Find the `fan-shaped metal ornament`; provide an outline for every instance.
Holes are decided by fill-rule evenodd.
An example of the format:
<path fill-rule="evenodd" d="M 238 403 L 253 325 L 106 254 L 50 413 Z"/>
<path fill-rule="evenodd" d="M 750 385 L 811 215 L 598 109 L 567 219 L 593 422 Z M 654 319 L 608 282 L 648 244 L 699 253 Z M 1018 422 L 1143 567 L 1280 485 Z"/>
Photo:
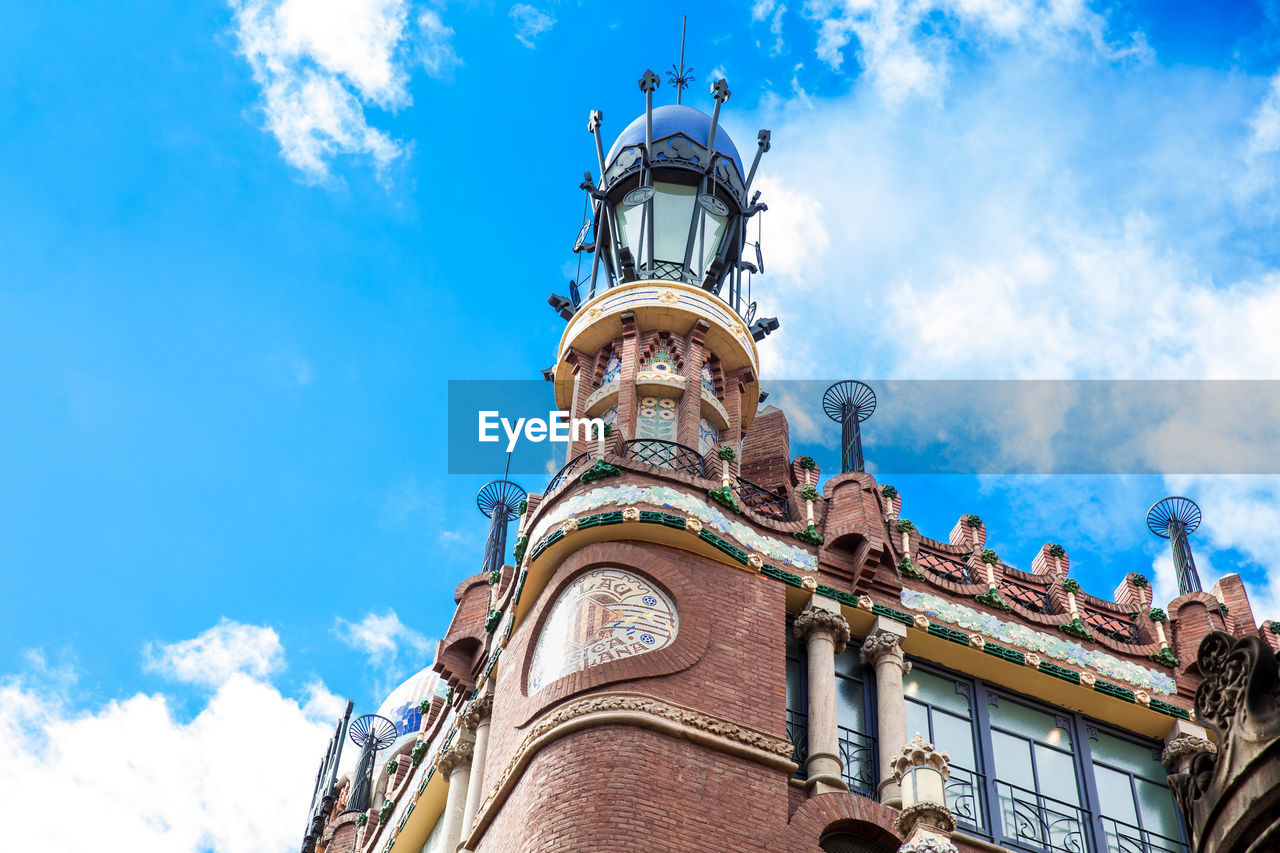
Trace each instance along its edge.
<path fill-rule="evenodd" d="M 519 516 L 519 504 L 527 495 L 526 491 L 518 485 L 508 480 L 497 480 L 486 484 L 479 492 L 477 496 L 477 506 L 486 517 L 493 518 L 495 512 L 501 504 L 507 521 L 513 520 Z"/>
<path fill-rule="evenodd" d="M 349 735 L 352 741 L 358 746 L 364 747 L 366 743 L 371 743 L 371 748 L 375 751 L 384 750 L 395 742 L 397 735 L 397 730 L 395 724 L 386 718 L 376 714 L 368 714 L 358 718 L 351 723 L 349 729 Z"/>
<path fill-rule="evenodd" d="M 855 420 L 860 423 L 869 418 L 875 410 L 877 398 L 873 390 L 867 384 L 854 380 L 847 380 L 833 384 L 824 392 L 823 403 L 824 411 L 831 420 L 838 422 L 843 421 L 847 407 L 851 407 Z"/>
<path fill-rule="evenodd" d="M 1193 533 L 1198 527 L 1201 521 L 1201 510 L 1195 502 L 1185 497 L 1171 496 L 1158 501 L 1149 509 L 1146 520 L 1150 531 L 1161 538 L 1170 538 L 1170 527 L 1173 522 L 1180 523 L 1187 534 Z"/>

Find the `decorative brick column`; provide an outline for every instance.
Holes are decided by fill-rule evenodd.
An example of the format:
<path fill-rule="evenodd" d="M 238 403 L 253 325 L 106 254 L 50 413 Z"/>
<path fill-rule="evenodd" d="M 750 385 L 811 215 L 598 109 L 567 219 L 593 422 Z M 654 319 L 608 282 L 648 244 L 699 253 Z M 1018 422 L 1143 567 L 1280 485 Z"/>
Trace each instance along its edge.
<path fill-rule="evenodd" d="M 489 693 L 471 704 L 462 720 L 462 725 L 467 729 L 474 732 L 473 754 L 462 818 L 461 833 L 463 839 L 467 838 L 471 831 L 475 815 L 483 795 L 483 784 L 488 740 L 493 702 L 493 694 Z"/>
<path fill-rule="evenodd" d="M 878 616 L 861 648 L 860 661 L 875 667 L 878 720 L 878 745 L 880 760 L 880 780 L 878 791 L 880 802 L 895 808 L 901 808 L 901 787 L 894 777 L 893 759 L 901 752 L 907 742 L 904 694 L 902 676 L 911 669 L 905 660 L 900 644 L 907 634 L 904 625 Z"/>
<path fill-rule="evenodd" d="M 447 798 L 442 818 L 444 822 L 441 832 L 444 851 L 454 851 L 461 840 L 464 811 L 467 797 L 474 746 L 470 739 L 460 739 L 437 758 L 437 770 L 445 776 L 448 786 Z"/>
<path fill-rule="evenodd" d="M 814 596 L 808 607 L 796 618 L 793 631 L 795 636 L 806 641 L 808 672 L 808 730 L 807 785 L 813 793 L 819 794 L 849 790 L 843 778 L 839 749 L 836 693 L 835 656 L 844 650 L 850 636 L 849 624 L 838 611 L 838 604 Z"/>

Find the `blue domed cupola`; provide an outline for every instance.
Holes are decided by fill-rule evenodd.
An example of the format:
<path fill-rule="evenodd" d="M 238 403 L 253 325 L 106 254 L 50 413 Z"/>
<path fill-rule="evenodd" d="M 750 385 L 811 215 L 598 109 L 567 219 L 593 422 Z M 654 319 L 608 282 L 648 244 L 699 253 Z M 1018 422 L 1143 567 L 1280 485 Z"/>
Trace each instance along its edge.
<path fill-rule="evenodd" d="M 568 320 L 580 304 L 605 289 L 636 280 L 666 280 L 696 285 L 717 295 L 751 326 L 754 320 L 754 305 L 745 291 L 743 273 L 761 273 L 760 245 L 756 240 L 754 264 L 744 259 L 748 221 L 767 208 L 750 188 L 762 155 L 770 146 L 770 131 L 760 130 L 754 159 L 747 165 L 727 133 L 719 125 L 721 107 L 731 96 L 726 80 L 717 80 L 710 90 L 715 104 L 710 115 L 684 104 L 653 107 L 653 95 L 660 78 L 647 70 L 638 84 L 646 99 L 646 111 L 623 129 L 606 154 L 601 134 L 602 116 L 598 110 L 591 113 L 588 128 L 595 138 L 600 176 L 598 182 L 588 173 L 582 187 L 588 194 L 588 212 L 574 250 L 593 254 L 588 294 L 580 294 L 585 281 L 572 282 L 570 298 L 552 296 L 551 305 Z M 771 319 L 759 333 L 760 339 L 777 325 Z"/>

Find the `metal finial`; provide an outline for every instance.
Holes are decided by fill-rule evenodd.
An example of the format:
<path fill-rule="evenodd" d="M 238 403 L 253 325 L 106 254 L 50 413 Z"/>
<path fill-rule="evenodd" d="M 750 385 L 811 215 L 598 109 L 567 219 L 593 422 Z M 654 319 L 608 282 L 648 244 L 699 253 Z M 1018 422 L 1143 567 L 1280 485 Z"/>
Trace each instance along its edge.
<path fill-rule="evenodd" d="M 671 70 L 667 72 L 669 80 L 675 88 L 677 96 L 677 104 L 681 104 L 681 92 L 695 79 L 692 73 L 693 67 L 686 68 L 684 64 L 685 44 L 685 34 L 687 26 L 687 15 L 682 18 L 682 34 L 679 66 L 673 65 Z"/>
<path fill-rule="evenodd" d="M 1179 587 L 1180 594 L 1203 591 L 1187 537 L 1197 529 L 1201 521 L 1201 511 L 1196 503 L 1185 497 L 1171 496 L 1159 501 L 1150 508 L 1147 515 L 1147 526 L 1158 537 L 1169 539 Z"/>
<path fill-rule="evenodd" d="M 859 381 L 847 380 L 832 384 L 824 394 L 823 403 L 824 410 L 828 417 L 842 424 L 841 455 L 841 473 L 864 472 L 864 462 L 859 424 L 870 417 L 876 406 L 876 395 L 870 387 Z"/>
<path fill-rule="evenodd" d="M 364 812 L 370 807 L 373 785 L 373 770 L 377 752 L 390 746 L 396 741 L 397 731 L 394 722 L 375 714 L 369 714 L 358 718 L 350 724 L 349 737 L 361 750 L 353 776 L 352 787 L 345 811 Z"/>
<path fill-rule="evenodd" d="M 482 513 L 491 519 L 490 530 L 486 542 L 482 568 L 481 572 L 487 575 L 502 568 L 506 554 L 507 531 L 509 522 L 520 516 L 519 503 L 526 498 L 527 494 L 523 488 L 510 481 L 504 479 L 487 483 L 477 495 L 477 504 Z"/>
<path fill-rule="evenodd" d="M 660 78 L 651 70 L 646 70 L 639 82 L 639 86 L 641 91 L 646 94 L 650 93 L 658 88 L 660 84 Z"/>

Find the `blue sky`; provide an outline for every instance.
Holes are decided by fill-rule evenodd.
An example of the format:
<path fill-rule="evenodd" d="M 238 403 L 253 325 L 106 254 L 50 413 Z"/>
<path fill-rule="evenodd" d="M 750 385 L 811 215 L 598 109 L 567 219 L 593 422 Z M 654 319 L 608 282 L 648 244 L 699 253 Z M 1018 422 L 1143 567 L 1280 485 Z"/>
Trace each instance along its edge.
<path fill-rule="evenodd" d="M 562 323 L 544 303 L 572 274 L 582 171 L 595 168 L 586 111 L 602 108 L 609 137 L 643 108 L 636 79 L 677 61 L 680 20 L 614 4 L 435 4 L 397 0 L 234 0 L 230 3 L 10 4 L 0 36 L 0 259 L 0 530 L 7 591 L 0 605 L 0 734 L 40 730 L 48 739 L 0 738 L 16 802 L 73 777 L 91 811 L 137 840 L 134 850 L 282 850 L 294 844 L 334 696 L 371 711 L 388 688 L 426 662 L 452 611 L 451 589 L 478 568 L 485 521 L 473 502 L 483 478 L 445 475 L 444 406 L 448 378 L 530 379 L 551 362 Z M 1278 378 L 1280 311 L 1276 203 L 1280 190 L 1280 22 L 1274 3 L 867 2 L 754 3 L 701 5 L 690 15 L 687 60 L 697 78 L 687 102 L 707 107 L 706 85 L 722 73 L 732 85 L 724 123 L 744 151 L 760 126 L 774 131 L 762 170 L 766 264 L 755 295 L 784 325 L 762 348 L 768 378 Z M 1086 590 L 1108 593 L 1126 570 L 1147 571 L 1169 597 L 1168 562 L 1141 520 L 1151 500 L 1181 490 L 1199 500 L 1207 518 L 1195 544 L 1205 578 L 1240 570 L 1269 615 L 1279 615 L 1280 489 L 1274 478 L 894 478 L 918 527 L 942 539 L 961 513 L 980 513 L 1003 557 L 1024 566 L 1042 541 L 1062 541 Z M 265 719 L 280 733 L 275 763 L 300 768 L 244 788 L 235 745 Z M 159 745 L 134 757 L 135 814 L 123 818 L 101 793 L 122 770 L 106 744 L 146 734 Z M 832 427 L 796 421 L 792 437 L 830 470 L 837 464 Z M 167 760 L 176 753 L 206 767 L 209 784 L 173 787 Z M 260 815 L 239 834 L 220 815 L 253 797 Z M 62 744 L 81 743 L 103 769 L 96 776 Z M 23 849 L 62 849 L 46 836 Z"/>

